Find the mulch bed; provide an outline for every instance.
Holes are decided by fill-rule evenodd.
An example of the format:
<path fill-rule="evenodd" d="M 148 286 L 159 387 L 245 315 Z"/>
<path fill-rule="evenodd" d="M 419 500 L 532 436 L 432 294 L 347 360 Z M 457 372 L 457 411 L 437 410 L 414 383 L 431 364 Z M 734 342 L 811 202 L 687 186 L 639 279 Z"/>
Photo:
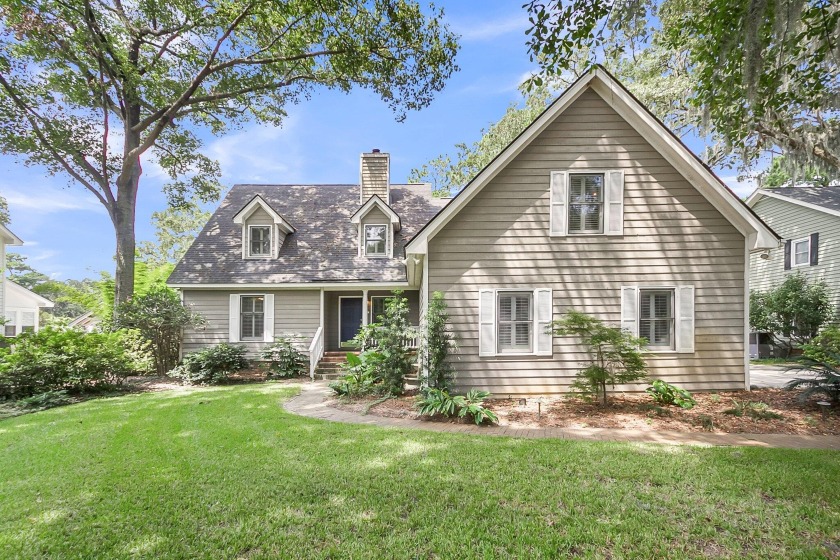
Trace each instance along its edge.
<path fill-rule="evenodd" d="M 606 407 L 563 396 L 537 397 L 518 398 L 486 400 L 487 406 L 499 416 L 499 425 L 516 428 L 543 428 L 547 427 L 633 429 L 652 431 L 665 431 L 773 434 L 840 435 L 840 410 L 834 408 L 824 419 L 816 398 L 803 403 L 798 398 L 798 392 L 770 388 L 750 391 L 693 394 L 698 405 L 688 411 L 672 406 L 657 406 L 647 394 L 614 394 Z M 369 397 L 355 400 L 333 399 L 327 403 L 338 409 L 394 418 L 429 419 L 418 415 L 414 406 L 415 394 L 409 394 L 370 406 L 379 398 Z M 765 403 L 767 411 L 782 416 L 758 418 L 748 412 L 739 417 L 725 412 L 736 407 L 735 402 Z M 431 419 L 431 421 L 452 421 L 447 419 Z"/>

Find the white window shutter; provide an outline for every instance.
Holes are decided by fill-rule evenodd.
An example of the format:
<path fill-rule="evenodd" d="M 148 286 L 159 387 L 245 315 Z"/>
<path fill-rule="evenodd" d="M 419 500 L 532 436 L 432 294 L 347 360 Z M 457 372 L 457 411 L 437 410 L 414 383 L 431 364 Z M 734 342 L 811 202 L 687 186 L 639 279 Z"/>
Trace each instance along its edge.
<path fill-rule="evenodd" d="M 240 296 L 237 294 L 231 294 L 229 301 L 229 342 L 239 342 L 240 332 Z"/>
<path fill-rule="evenodd" d="M 534 291 L 535 311 L 534 315 L 535 319 L 534 325 L 535 333 L 535 354 L 543 356 L 551 356 L 553 352 L 553 334 L 549 331 L 553 316 L 552 289 L 537 289 Z"/>
<path fill-rule="evenodd" d="M 607 235 L 623 235 L 623 225 L 624 219 L 623 215 L 624 199 L 624 170 L 612 170 L 606 172 L 606 211 L 605 230 Z"/>
<path fill-rule="evenodd" d="M 695 320 L 694 317 L 694 286 L 690 285 L 678 286 L 675 291 L 676 327 L 675 325 L 676 337 L 676 351 L 682 353 L 694 353 Z"/>
<path fill-rule="evenodd" d="M 550 181 L 550 235 L 555 236 L 565 236 L 567 228 L 566 224 L 567 214 L 566 210 L 567 192 L 567 173 L 562 171 L 552 171 Z"/>
<path fill-rule="evenodd" d="M 632 286 L 621 286 L 621 325 L 622 329 L 638 337 L 638 287 Z"/>
<path fill-rule="evenodd" d="M 274 329 L 275 307 L 274 302 L 275 298 L 274 294 L 266 294 L 264 297 L 264 342 L 274 342 Z"/>
<path fill-rule="evenodd" d="M 495 322 L 496 316 L 496 296 L 494 290 L 479 290 L 479 356 L 492 356 L 496 355 L 496 326 Z"/>

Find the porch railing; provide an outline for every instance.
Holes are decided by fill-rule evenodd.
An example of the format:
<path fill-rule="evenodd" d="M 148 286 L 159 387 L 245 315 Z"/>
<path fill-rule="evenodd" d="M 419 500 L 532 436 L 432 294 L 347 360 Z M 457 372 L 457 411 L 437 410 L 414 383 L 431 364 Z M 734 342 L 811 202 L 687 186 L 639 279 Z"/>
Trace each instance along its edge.
<path fill-rule="evenodd" d="M 315 370 L 319 361 L 323 357 L 325 348 L 324 340 L 323 327 L 319 327 L 315 333 L 309 348 L 310 373 L 310 377 L 313 381 L 315 377 Z"/>
<path fill-rule="evenodd" d="M 421 332 L 419 326 L 411 326 L 412 334 L 411 334 L 405 338 L 406 347 L 412 350 L 418 350 L 420 345 Z M 374 347 L 378 346 L 375 340 L 371 340 L 364 345 L 369 345 L 370 347 Z"/>

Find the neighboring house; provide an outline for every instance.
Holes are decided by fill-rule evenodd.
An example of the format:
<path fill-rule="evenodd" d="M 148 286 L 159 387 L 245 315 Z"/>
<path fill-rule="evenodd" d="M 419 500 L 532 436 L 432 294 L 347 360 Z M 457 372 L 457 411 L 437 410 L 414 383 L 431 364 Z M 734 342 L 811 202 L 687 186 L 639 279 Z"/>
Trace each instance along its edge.
<path fill-rule="evenodd" d="M 780 238 L 607 72 L 597 67 L 574 84 L 451 201 L 432 198 L 429 185 L 390 185 L 388 154 L 362 153 L 360 185 L 238 185 L 233 188 L 168 279 L 170 286 L 181 289 L 184 302 L 206 317 L 206 327 L 185 332 L 186 351 L 223 341 L 242 342 L 254 351 L 280 334 L 297 333 L 309 338 L 312 363 L 326 351 L 339 350 L 363 324 L 374 319 L 390 289 L 403 289 L 408 297 L 413 323 L 420 322 L 433 291 L 444 293 L 458 345 L 455 361 L 458 388 L 480 387 L 499 395 L 566 392 L 587 353 L 574 339 L 549 335 L 545 327 L 571 309 L 582 311 L 650 339 L 648 361 L 652 375 L 694 390 L 740 389 L 748 385 L 747 331 L 750 253 L 777 247 Z"/>
<path fill-rule="evenodd" d="M 5 317 L 6 285 L 6 245 L 17 246 L 23 245 L 23 241 L 6 227 L 0 223 L 0 318 Z"/>
<path fill-rule="evenodd" d="M 98 328 L 101 321 L 93 312 L 87 312 L 72 320 L 68 325 L 71 328 L 77 329 L 87 333 L 95 332 Z"/>
<path fill-rule="evenodd" d="M 52 308 L 55 303 L 8 279 L 5 279 L 6 298 L 5 303 L 5 316 L 7 321 L 4 326 L 4 336 L 13 337 L 25 332 L 37 332 L 39 328 L 39 317 L 41 308 Z"/>
<path fill-rule="evenodd" d="M 836 312 L 840 312 L 840 186 L 823 187 L 793 187 L 769 189 L 756 189 L 747 200 L 747 204 L 771 227 L 785 240 L 780 248 L 751 256 L 751 287 L 762 291 L 780 285 L 789 274 L 801 273 L 811 280 L 822 280 L 828 285 Z"/>

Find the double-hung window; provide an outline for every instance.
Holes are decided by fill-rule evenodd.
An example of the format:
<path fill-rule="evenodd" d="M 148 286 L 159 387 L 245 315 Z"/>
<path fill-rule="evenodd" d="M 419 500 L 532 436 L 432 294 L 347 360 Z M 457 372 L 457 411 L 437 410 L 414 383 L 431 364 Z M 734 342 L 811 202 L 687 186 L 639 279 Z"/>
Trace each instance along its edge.
<path fill-rule="evenodd" d="M 499 292 L 497 303 L 497 352 L 502 353 L 530 353 L 532 349 L 533 305 L 533 292 Z"/>
<path fill-rule="evenodd" d="M 580 174 L 572 173 L 569 180 L 569 203 L 568 234 L 583 233 L 603 233 L 604 197 L 604 174 Z"/>
<path fill-rule="evenodd" d="M 14 312 L 6 315 L 5 317 L 6 321 L 4 327 L 4 337 L 14 337 L 17 335 L 16 320 L 16 315 Z"/>
<path fill-rule="evenodd" d="M 364 240 L 365 256 L 383 257 L 387 255 L 387 225 L 374 224 L 374 225 L 364 225 Z"/>
<path fill-rule="evenodd" d="M 249 256 L 256 257 L 269 257 L 271 254 L 271 226 L 249 226 Z"/>
<path fill-rule="evenodd" d="M 793 257 L 793 266 L 806 266 L 810 264 L 810 257 L 811 249 L 810 251 L 811 240 L 809 236 L 807 238 L 796 240 L 792 242 L 793 250 L 792 249 Z"/>
<path fill-rule="evenodd" d="M 240 303 L 240 340 L 263 340 L 264 335 L 265 315 L 265 297 L 261 296 L 241 296 Z"/>
<path fill-rule="evenodd" d="M 370 321 L 378 323 L 385 314 L 386 303 L 389 298 L 386 296 L 371 296 L 371 304 Z"/>
<path fill-rule="evenodd" d="M 640 294 L 639 323 L 639 336 L 647 339 L 649 347 L 660 349 L 674 349 L 674 290 L 649 290 L 641 289 Z"/>

